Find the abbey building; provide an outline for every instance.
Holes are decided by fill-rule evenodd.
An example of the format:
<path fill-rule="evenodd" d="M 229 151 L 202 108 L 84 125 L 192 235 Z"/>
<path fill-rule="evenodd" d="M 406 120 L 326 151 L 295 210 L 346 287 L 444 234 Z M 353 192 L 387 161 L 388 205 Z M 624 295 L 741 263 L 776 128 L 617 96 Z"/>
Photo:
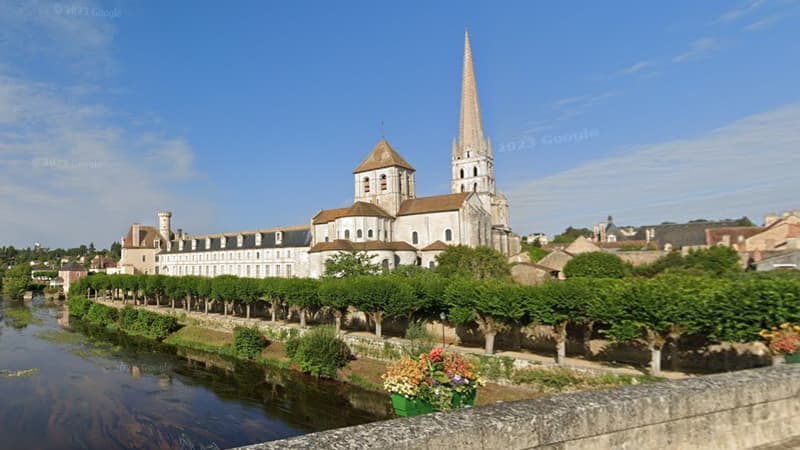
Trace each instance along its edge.
<path fill-rule="evenodd" d="M 389 269 L 402 265 L 435 266 L 435 257 L 450 245 L 490 246 L 507 255 L 517 254 L 520 250 L 519 237 L 511 232 L 508 201 L 503 194 L 497 192 L 492 145 L 483 128 L 469 36 L 466 32 L 464 54 L 459 134 L 452 142 L 451 193 L 426 197 L 416 196 L 416 169 L 386 140 L 382 138 L 353 171 L 354 202 L 350 207 L 320 210 L 312 217 L 308 225 L 196 236 L 171 231 L 171 213 L 159 212 L 159 228 L 134 224 L 122 241 L 122 270 L 128 273 L 151 273 L 210 276 L 229 274 L 246 277 L 318 277 L 323 274 L 325 261 L 339 252 L 367 251 L 375 262 Z"/>

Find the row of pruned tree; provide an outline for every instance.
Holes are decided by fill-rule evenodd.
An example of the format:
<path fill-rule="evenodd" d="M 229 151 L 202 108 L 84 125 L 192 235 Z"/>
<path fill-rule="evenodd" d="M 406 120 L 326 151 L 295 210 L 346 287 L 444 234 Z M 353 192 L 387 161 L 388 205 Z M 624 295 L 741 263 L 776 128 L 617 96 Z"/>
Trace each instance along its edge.
<path fill-rule="evenodd" d="M 536 325 L 552 326 L 558 362 L 564 360 L 568 328 L 583 328 L 586 343 L 593 332 L 598 332 L 617 342 L 644 341 L 651 351 L 653 372 L 660 372 L 661 350 L 667 342 L 677 343 L 683 336 L 700 335 L 711 341 L 745 342 L 758 340 L 760 330 L 782 322 L 800 322 L 800 278 L 791 276 L 743 274 L 728 278 L 681 275 L 663 275 L 651 279 L 639 278 L 612 279 L 578 278 L 536 286 L 524 286 L 493 279 L 446 278 L 431 272 L 421 271 L 377 276 L 361 276 L 338 279 L 250 279 L 227 275 L 211 278 L 189 276 L 173 277 L 154 275 L 91 275 L 69 290 L 71 294 L 175 307 L 176 303 L 189 310 L 251 316 L 251 307 L 257 304 L 270 311 L 273 322 L 286 307 L 298 312 L 301 326 L 305 326 L 307 318 L 320 311 L 332 313 L 338 331 L 347 312 L 355 309 L 367 315 L 375 325 L 375 334 L 380 337 L 385 319 L 436 320 L 441 312 L 446 312 L 451 322 L 464 325 L 477 324 L 485 337 L 485 352 L 493 353 L 495 335 L 506 330 Z"/>

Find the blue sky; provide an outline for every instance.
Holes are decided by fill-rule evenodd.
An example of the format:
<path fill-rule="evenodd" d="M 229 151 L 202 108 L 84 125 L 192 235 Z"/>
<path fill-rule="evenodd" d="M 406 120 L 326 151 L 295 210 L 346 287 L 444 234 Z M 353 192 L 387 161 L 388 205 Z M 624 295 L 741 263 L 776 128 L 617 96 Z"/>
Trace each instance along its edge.
<path fill-rule="evenodd" d="M 441 194 L 449 191 L 450 142 L 457 133 L 464 26 L 470 29 L 485 130 L 494 143 L 498 187 L 509 195 L 513 228 L 520 233 L 543 231 L 553 235 L 569 225 L 589 226 L 611 213 L 620 225 L 748 215 L 757 220 L 767 212 L 798 208 L 796 173 L 800 160 L 800 1 L 617 2 L 307 2 L 37 2 L 2 0 L 0 4 L 0 219 L 0 244 L 66 246 L 92 241 L 103 247 L 126 232 L 130 222 L 155 223 L 158 209 L 173 210 L 173 224 L 195 234 L 306 223 L 321 208 L 340 207 L 353 200 L 352 170 L 384 134 L 394 147 L 417 168 L 418 196 Z"/>

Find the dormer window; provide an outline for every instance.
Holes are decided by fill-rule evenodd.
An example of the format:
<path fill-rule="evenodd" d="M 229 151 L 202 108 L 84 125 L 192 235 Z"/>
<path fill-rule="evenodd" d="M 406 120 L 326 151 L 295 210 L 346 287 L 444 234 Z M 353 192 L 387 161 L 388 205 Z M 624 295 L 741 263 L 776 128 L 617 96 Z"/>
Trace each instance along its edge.
<path fill-rule="evenodd" d="M 197 241 L 196 239 L 192 239 L 191 244 L 191 248 L 193 251 L 196 250 L 197 245 Z"/>
<path fill-rule="evenodd" d="M 283 234 L 281 231 L 277 231 L 276 233 L 275 231 L 275 241 L 276 245 L 280 245 L 282 242 Z"/>
<path fill-rule="evenodd" d="M 171 251 L 172 249 L 172 243 L 171 241 L 167 241 L 167 251 Z"/>
<path fill-rule="evenodd" d="M 220 246 L 222 249 L 226 248 L 227 243 L 227 239 L 225 236 L 221 236 L 220 239 Z"/>
<path fill-rule="evenodd" d="M 255 236 L 255 245 L 257 246 L 261 246 L 262 242 L 262 234 L 260 233 L 256 233 Z"/>
<path fill-rule="evenodd" d="M 243 246 L 243 242 L 244 238 L 242 235 L 238 235 L 237 238 L 237 247 L 241 247 Z"/>
<path fill-rule="evenodd" d="M 179 251 L 183 251 L 184 247 L 184 240 L 182 239 L 178 241 L 179 247 Z"/>
<path fill-rule="evenodd" d="M 209 237 L 208 236 L 205 240 L 205 248 L 206 250 L 210 250 L 211 248 L 211 238 Z"/>
<path fill-rule="evenodd" d="M 161 247 L 161 243 L 160 239 L 155 239 L 154 242 L 154 248 L 158 249 L 159 248 Z"/>

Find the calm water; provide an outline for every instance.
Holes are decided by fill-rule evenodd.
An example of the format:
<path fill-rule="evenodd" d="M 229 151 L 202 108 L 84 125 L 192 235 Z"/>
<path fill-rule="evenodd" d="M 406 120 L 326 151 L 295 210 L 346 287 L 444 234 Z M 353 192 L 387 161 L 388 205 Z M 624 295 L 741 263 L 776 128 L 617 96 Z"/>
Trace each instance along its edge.
<path fill-rule="evenodd" d="M 153 448 L 216 449 L 283 438 L 315 431 L 364 423 L 386 418 L 391 410 L 386 397 L 348 385 L 331 382 L 322 382 L 288 371 L 264 368 L 200 352 L 177 350 L 172 347 L 118 334 L 94 331 L 80 324 L 67 322 L 63 308 L 46 304 L 40 298 L 31 303 L 0 300 L 0 449 L 77 449 Z"/>

